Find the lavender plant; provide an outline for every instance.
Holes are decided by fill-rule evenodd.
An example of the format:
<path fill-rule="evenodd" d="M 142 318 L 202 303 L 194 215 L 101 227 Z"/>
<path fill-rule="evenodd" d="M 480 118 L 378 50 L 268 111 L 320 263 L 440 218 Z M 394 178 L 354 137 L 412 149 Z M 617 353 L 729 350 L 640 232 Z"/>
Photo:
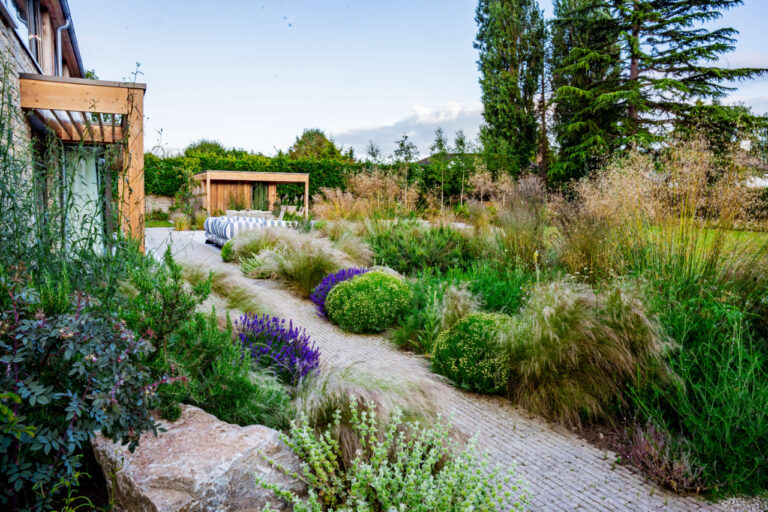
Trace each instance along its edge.
<path fill-rule="evenodd" d="M 370 269 L 364 268 L 353 267 L 343 269 L 327 275 L 315 288 L 310 296 L 310 300 L 316 305 L 317 313 L 321 318 L 326 318 L 325 313 L 325 302 L 328 294 L 338 283 L 352 279 L 353 277 L 367 273 Z"/>
<path fill-rule="evenodd" d="M 293 325 L 292 320 L 286 325 L 286 320 L 268 315 L 245 314 L 235 322 L 242 349 L 250 354 L 253 365 L 270 369 L 285 382 L 295 386 L 318 369 L 319 365 L 320 352 L 304 329 Z"/>

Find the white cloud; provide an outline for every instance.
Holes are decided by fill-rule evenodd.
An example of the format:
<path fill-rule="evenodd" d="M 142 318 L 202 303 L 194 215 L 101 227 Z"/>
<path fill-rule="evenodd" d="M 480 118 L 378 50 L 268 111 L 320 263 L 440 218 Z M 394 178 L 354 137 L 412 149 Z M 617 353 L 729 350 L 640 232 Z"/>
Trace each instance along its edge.
<path fill-rule="evenodd" d="M 353 147 L 358 157 L 364 157 L 366 147 L 371 140 L 380 146 L 384 155 L 391 155 L 395 148 L 395 142 L 405 133 L 418 146 L 420 158 L 429 156 L 429 147 L 434 139 L 434 133 L 437 128 L 443 128 L 451 143 L 457 130 L 464 130 L 466 136 L 472 140 L 477 137 L 482 120 L 482 106 L 478 104 L 465 104 L 458 102 L 451 102 L 442 105 L 434 106 L 426 106 L 420 105 L 414 106 L 412 114 L 390 125 L 374 127 L 353 129 L 333 134 L 334 141 L 347 147 Z"/>

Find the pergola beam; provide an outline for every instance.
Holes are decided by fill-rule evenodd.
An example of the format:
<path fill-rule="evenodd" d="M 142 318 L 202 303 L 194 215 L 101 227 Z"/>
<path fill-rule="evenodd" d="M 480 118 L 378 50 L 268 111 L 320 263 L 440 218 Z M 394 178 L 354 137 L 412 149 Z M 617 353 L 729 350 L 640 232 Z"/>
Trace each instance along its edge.
<path fill-rule="evenodd" d="M 129 95 L 134 89 L 143 92 L 146 87 L 142 84 L 129 84 L 114 82 L 56 77 L 27 74 L 21 73 L 20 78 L 20 84 L 21 108 L 28 109 L 68 110 L 98 113 L 123 114 L 129 113 Z"/>
<path fill-rule="evenodd" d="M 144 250 L 144 161 L 143 128 L 143 98 L 146 88 L 145 84 L 137 84 L 26 74 L 19 74 L 20 107 L 29 111 L 56 134 L 63 142 L 72 143 L 88 142 L 93 143 L 123 143 L 123 169 L 118 184 L 121 227 L 126 236 L 137 240 Z M 111 130 L 105 129 L 103 114 L 111 114 Z M 76 121 L 73 112 L 77 112 L 83 118 L 83 127 Z M 116 126 L 116 115 L 121 115 L 121 127 Z M 66 112 L 67 119 L 56 112 Z M 94 114 L 99 127 L 94 126 Z"/>

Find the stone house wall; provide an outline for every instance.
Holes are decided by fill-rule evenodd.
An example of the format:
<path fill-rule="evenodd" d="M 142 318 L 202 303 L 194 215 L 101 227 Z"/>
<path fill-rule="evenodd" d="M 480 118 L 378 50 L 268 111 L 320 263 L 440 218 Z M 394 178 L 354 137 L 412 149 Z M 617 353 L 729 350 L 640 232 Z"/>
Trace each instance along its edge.
<path fill-rule="evenodd" d="M 39 69 L 14 30 L 3 16 L 0 16 L 0 77 L 2 77 L 4 87 L 10 87 L 13 97 L 12 103 L 14 108 L 12 114 L 14 145 L 17 157 L 23 158 L 28 154 L 32 138 L 31 128 L 19 106 L 19 95 L 18 91 L 19 73 L 40 73 Z"/>

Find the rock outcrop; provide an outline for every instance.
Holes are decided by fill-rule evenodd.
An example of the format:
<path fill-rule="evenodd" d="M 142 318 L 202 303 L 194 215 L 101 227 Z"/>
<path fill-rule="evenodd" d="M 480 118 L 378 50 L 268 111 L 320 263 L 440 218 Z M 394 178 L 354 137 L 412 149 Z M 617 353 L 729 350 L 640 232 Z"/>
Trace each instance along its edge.
<path fill-rule="evenodd" d="M 305 486 L 272 467 L 263 457 L 274 461 L 290 471 L 298 470 L 299 460 L 279 438 L 276 430 L 257 425 L 244 427 L 225 423 L 196 407 L 182 405 L 182 415 L 176 422 L 162 422 L 166 432 L 159 432 L 157 438 L 150 433 L 143 435 L 139 447 L 131 454 L 126 448 L 99 435 L 93 440 L 94 455 L 107 476 L 107 482 L 120 509 L 133 512 L 210 511 L 243 512 L 260 511 L 267 503 L 275 510 L 291 510 L 288 506 L 271 492 L 256 485 L 255 474 L 269 483 L 277 483 L 285 488 L 301 494 L 306 492 Z M 116 475 L 112 483 L 111 474 Z"/>

